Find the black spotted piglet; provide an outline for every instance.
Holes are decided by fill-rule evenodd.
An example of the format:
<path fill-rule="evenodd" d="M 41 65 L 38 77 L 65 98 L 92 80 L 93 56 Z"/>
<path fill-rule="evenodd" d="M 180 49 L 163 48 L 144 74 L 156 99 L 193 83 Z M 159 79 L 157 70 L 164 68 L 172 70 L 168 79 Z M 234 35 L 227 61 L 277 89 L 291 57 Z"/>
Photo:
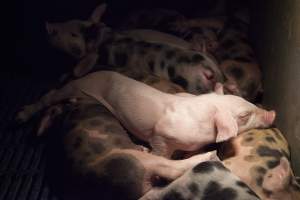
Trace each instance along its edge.
<path fill-rule="evenodd" d="M 161 200 L 159 199 L 168 200 L 235 200 L 258 200 L 259 198 L 251 189 L 236 176 L 230 172 L 227 168 L 225 168 L 221 162 L 215 161 L 206 161 L 208 162 L 203 162 L 197 165 L 193 168 L 167 186 L 162 188 L 156 188 L 151 190 L 142 197 L 141 196 L 140 200 Z"/>

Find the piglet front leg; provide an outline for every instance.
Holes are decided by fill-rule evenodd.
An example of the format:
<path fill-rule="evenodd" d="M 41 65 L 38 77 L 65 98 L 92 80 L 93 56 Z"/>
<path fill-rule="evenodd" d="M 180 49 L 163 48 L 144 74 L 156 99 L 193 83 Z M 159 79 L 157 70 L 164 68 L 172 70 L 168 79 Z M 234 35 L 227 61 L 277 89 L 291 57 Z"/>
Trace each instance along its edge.
<path fill-rule="evenodd" d="M 98 55 L 97 52 L 93 52 L 95 53 L 90 53 L 83 58 L 76 66 L 74 69 L 73 73 L 75 77 L 81 77 L 91 71 L 92 69 L 95 65 L 98 59 Z"/>

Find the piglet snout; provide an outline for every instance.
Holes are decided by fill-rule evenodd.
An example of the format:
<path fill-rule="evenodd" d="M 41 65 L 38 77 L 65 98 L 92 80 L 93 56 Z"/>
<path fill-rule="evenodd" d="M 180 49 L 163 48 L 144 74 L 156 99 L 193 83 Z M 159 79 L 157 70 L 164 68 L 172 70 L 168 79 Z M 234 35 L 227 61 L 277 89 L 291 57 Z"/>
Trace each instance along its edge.
<path fill-rule="evenodd" d="M 276 112 L 272 110 L 270 111 L 266 111 L 265 114 L 264 119 L 265 117 L 265 122 L 270 125 L 273 124 L 274 121 L 276 116 Z"/>

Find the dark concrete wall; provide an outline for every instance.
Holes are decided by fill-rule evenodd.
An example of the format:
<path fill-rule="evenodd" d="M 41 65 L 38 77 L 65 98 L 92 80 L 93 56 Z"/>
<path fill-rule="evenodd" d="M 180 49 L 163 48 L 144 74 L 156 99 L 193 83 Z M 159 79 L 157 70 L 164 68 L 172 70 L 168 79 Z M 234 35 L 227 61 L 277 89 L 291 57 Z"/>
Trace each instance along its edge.
<path fill-rule="evenodd" d="M 293 168 L 298 176 L 300 175 L 300 88 L 300 0 L 266 0 L 264 1 L 257 1 L 253 6 L 253 19 L 252 24 L 254 32 L 253 37 L 256 47 L 264 72 L 264 86 L 265 90 L 264 99 L 264 104 L 269 107 L 274 108 L 277 112 L 277 117 L 276 124 L 283 132 L 287 138 L 291 147 Z"/>

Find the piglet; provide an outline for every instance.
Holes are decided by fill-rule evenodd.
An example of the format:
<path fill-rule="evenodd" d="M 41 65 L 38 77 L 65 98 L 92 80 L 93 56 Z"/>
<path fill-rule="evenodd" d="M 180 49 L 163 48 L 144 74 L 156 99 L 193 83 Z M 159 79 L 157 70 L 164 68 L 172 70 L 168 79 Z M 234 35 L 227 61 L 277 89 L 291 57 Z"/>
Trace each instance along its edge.
<path fill-rule="evenodd" d="M 267 127 L 273 123 L 275 116 L 275 112 L 261 109 L 243 99 L 243 98 L 231 95 L 223 95 L 223 90 L 222 85 L 217 84 L 215 93 L 196 96 L 191 94 L 185 94 L 173 95 L 164 93 L 145 84 L 112 71 L 99 71 L 88 75 L 82 78 L 70 82 L 62 88 L 58 90 L 51 91 L 41 98 L 39 102 L 25 107 L 23 111 L 18 114 L 17 119 L 24 121 L 28 120 L 32 115 L 46 107 L 54 104 L 66 99 L 81 97 L 92 97 L 98 100 L 102 104 L 132 133 L 138 138 L 144 141 L 149 142 L 155 154 L 170 157 L 175 150 L 193 151 L 206 145 L 211 143 L 223 141 L 235 136 L 239 133 L 252 128 Z"/>
<path fill-rule="evenodd" d="M 189 170 L 180 177 L 167 186 L 163 188 L 154 188 L 144 195 L 140 200 L 176 200 L 174 199 L 181 200 L 212 200 L 216 199 L 221 200 L 221 199 L 236 200 L 258 200 L 259 198 L 248 186 L 226 168 L 224 166 L 221 162 L 215 161 L 207 161 L 199 164 Z"/>
<path fill-rule="evenodd" d="M 288 143 L 279 129 L 275 128 L 271 128 L 267 129 L 253 129 L 245 132 L 236 137 L 221 144 L 218 150 L 218 154 L 223 161 L 224 165 L 243 180 L 252 190 L 264 200 L 296 200 L 300 199 L 300 186 L 297 182 L 297 177 L 295 177 L 289 161 L 290 157 L 290 153 Z"/>

